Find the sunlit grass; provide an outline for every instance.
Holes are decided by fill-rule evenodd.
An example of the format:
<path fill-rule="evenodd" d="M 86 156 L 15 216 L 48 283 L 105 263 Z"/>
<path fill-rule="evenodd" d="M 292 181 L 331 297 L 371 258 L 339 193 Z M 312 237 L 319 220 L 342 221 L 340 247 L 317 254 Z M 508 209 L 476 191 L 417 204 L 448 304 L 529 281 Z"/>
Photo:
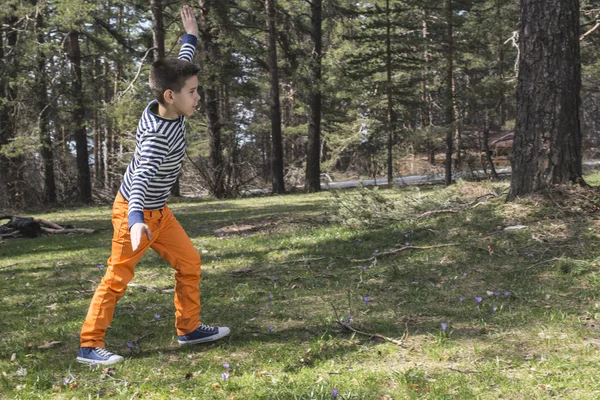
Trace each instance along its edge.
<path fill-rule="evenodd" d="M 600 290 L 598 221 L 593 213 L 566 213 L 549 202 L 528 199 L 506 204 L 501 196 L 459 213 L 427 218 L 419 222 L 399 221 L 374 228 L 331 223 L 333 197 L 328 193 L 219 201 L 185 199 L 170 205 L 203 257 L 202 321 L 231 327 L 232 336 L 214 344 L 180 348 L 175 337 L 172 294 L 173 274 L 171 267 L 150 250 L 136 268 L 134 284 L 117 307 L 115 318 L 106 338 L 108 348 L 126 357 L 126 362 L 109 371 L 75 363 L 79 331 L 92 294 L 104 272 L 112 234 L 109 205 L 55 211 L 35 216 L 99 230 L 96 234 L 5 240 L 0 246 L 0 398 L 75 398 L 330 399 L 335 388 L 340 399 L 422 398 L 445 399 L 597 398 L 600 388 L 596 372 L 598 368 Z M 351 318 L 354 328 L 398 339 L 408 332 L 404 347 L 345 331 L 336 323 L 333 305 L 342 318 Z M 458 246 L 401 252 L 397 257 L 379 257 L 376 261 L 355 261 L 404 246 L 406 241 L 417 247 L 454 242 Z M 386 197 L 399 201 L 414 189 L 381 190 Z M 593 185 L 600 184 L 600 173 L 585 177 Z M 502 229 L 514 225 L 527 225 L 526 229 L 509 232 Z M 230 364 L 229 377 L 223 382 L 224 363 Z M 139 347 L 131 351 L 126 344 L 139 339 Z M 61 341 L 46 349 L 38 347 L 50 341 Z M 423 189 L 435 195 L 444 188 Z M 250 269 L 247 274 L 232 271 Z"/>

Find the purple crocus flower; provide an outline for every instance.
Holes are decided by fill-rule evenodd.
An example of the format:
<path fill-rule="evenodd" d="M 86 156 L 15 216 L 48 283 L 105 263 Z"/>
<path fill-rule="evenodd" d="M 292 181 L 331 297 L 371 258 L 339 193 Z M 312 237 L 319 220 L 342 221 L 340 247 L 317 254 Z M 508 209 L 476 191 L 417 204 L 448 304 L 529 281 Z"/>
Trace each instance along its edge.
<path fill-rule="evenodd" d="M 497 311 L 497 307 L 495 305 L 492 309 L 493 312 L 496 312 Z"/>
<path fill-rule="evenodd" d="M 464 301 L 464 297 L 461 296 L 459 299 L 459 302 L 463 302 Z"/>
<path fill-rule="evenodd" d="M 362 268 L 364 272 L 365 271 L 366 273 L 367 269 L 367 266 L 363 266 Z"/>
<path fill-rule="evenodd" d="M 442 331 L 444 331 L 445 332 L 447 328 L 447 323 L 443 322 L 442 321 L 441 326 Z"/>
<path fill-rule="evenodd" d="M 499 297 L 500 293 L 500 291 L 495 291 L 494 294 L 496 297 L 497 299 Z"/>
<path fill-rule="evenodd" d="M 273 298 L 273 294 L 269 294 L 269 299 L 272 300 Z"/>
<path fill-rule="evenodd" d="M 359 237 L 357 240 L 358 243 L 361 243 L 362 241 L 361 237 L 360 239 Z"/>
<path fill-rule="evenodd" d="M 475 297 L 475 299 L 478 304 L 481 303 L 482 299 L 482 297 Z"/>
<path fill-rule="evenodd" d="M 336 399 L 338 395 L 338 391 L 337 389 L 333 389 L 332 392 L 332 396 L 335 400 Z"/>
<path fill-rule="evenodd" d="M 226 381 L 229 376 L 230 375 L 226 373 L 222 373 L 224 374 L 221 374 L 221 376 L 224 382 L 226 382 Z"/>
<path fill-rule="evenodd" d="M 467 275 L 467 273 L 463 273 L 463 275 L 461 276 L 466 277 Z"/>
<path fill-rule="evenodd" d="M 133 348 L 133 342 L 128 342 L 127 345 L 128 348 L 131 349 Z"/>
<path fill-rule="evenodd" d="M 104 264 L 99 264 L 98 263 L 97 268 L 100 269 L 104 268 Z"/>
<path fill-rule="evenodd" d="M 510 296 L 510 292 L 509 291 L 505 291 L 504 294 L 505 297 L 509 297 Z"/>
<path fill-rule="evenodd" d="M 409 246 L 409 242 L 405 242 L 405 246 L 408 247 Z"/>
<path fill-rule="evenodd" d="M 224 363 L 223 366 L 226 371 L 229 370 L 230 366 L 228 363 Z"/>
<path fill-rule="evenodd" d="M 280 279 L 278 277 L 274 276 L 273 279 L 273 281 L 277 281 Z"/>
<path fill-rule="evenodd" d="M 268 331 L 271 332 L 272 332 L 273 328 L 272 326 L 268 326 Z"/>
<path fill-rule="evenodd" d="M 370 297 L 370 296 L 365 296 L 363 299 L 367 305 L 368 301 L 369 303 Z"/>
<path fill-rule="evenodd" d="M 160 314 L 156 313 L 155 315 L 154 313 L 154 316 L 156 320 L 160 319 Z"/>
<path fill-rule="evenodd" d="M 63 381 L 65 385 L 69 384 L 71 381 L 71 379 L 67 377 L 63 378 Z"/>
<path fill-rule="evenodd" d="M 373 252 L 378 253 L 380 251 L 377 249 Z"/>

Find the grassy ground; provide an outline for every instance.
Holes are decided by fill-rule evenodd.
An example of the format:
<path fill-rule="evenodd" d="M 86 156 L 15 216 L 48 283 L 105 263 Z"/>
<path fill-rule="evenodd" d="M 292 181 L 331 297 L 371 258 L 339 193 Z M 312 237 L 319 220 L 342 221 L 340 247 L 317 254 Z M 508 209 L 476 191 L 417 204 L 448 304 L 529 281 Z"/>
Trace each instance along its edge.
<path fill-rule="evenodd" d="M 108 348 L 127 357 L 125 362 L 112 369 L 85 366 L 75 362 L 79 330 L 95 287 L 103 275 L 112 233 L 108 205 L 52 212 L 36 216 L 57 222 L 99 229 L 98 234 L 6 240 L 0 244 L 0 398 L 29 398 L 286 399 L 330 399 L 335 388 L 339 399 L 543 399 L 548 398 L 599 399 L 600 291 L 598 218 L 596 209 L 600 196 L 578 190 L 569 197 L 556 193 L 505 204 L 503 195 L 457 213 L 433 215 L 414 222 L 405 221 L 355 226 L 334 222 L 332 202 L 349 201 L 355 191 L 335 200 L 329 193 L 221 201 L 192 200 L 171 204 L 174 212 L 203 256 L 202 319 L 205 323 L 231 326 L 232 335 L 213 344 L 179 348 L 175 337 L 172 295 L 173 274 L 169 265 L 149 250 L 136 269 L 135 284 L 121 301 L 106 339 Z M 351 317 L 354 328 L 398 339 L 408 332 L 403 346 L 352 333 L 338 326 L 332 304 L 343 319 Z M 507 190 L 507 184 L 462 184 L 465 205 L 488 190 Z M 457 244 L 450 247 L 410 250 L 368 261 L 356 261 L 407 245 L 414 246 Z M 401 204 L 415 198 L 415 189 L 382 190 L 383 195 Z M 444 194 L 444 188 L 420 190 L 423 196 Z M 589 183 L 600 185 L 600 174 L 587 176 Z M 525 224 L 526 229 L 505 232 L 504 227 Z M 224 363 L 230 364 L 228 380 L 223 381 Z"/>

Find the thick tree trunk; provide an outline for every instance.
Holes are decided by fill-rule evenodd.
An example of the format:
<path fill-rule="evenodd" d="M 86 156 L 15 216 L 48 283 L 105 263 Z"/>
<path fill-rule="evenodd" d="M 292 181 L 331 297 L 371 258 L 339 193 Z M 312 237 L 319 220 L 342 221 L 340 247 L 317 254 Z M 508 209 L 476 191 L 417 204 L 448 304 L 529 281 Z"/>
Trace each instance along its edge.
<path fill-rule="evenodd" d="M 47 62 L 46 55 L 42 49 L 45 43 L 44 26 L 45 4 L 42 10 L 38 11 L 36 23 L 38 48 L 38 70 L 36 76 L 36 87 L 38 91 L 37 102 L 37 108 L 39 113 L 38 122 L 41 147 L 41 154 L 44 166 L 44 202 L 52 204 L 56 202 L 56 188 L 54 172 L 54 162 L 52 142 L 49 125 L 50 105 L 48 102 L 47 85 L 45 66 Z M 37 0 L 33 1 L 37 4 Z"/>
<path fill-rule="evenodd" d="M 224 186 L 224 170 L 222 140 L 222 124 L 219 117 L 219 100 L 217 90 L 220 84 L 219 77 L 216 68 L 218 57 L 218 50 L 212 26 L 208 16 L 215 6 L 211 1 L 207 0 L 203 2 L 201 10 L 199 24 L 200 28 L 201 52 L 202 61 L 201 66 L 204 70 L 205 82 L 202 86 L 204 93 L 203 97 L 204 103 L 205 113 L 207 120 L 209 139 L 209 156 L 213 177 L 213 195 L 218 198 L 221 198 L 227 194 Z"/>
<path fill-rule="evenodd" d="M 276 43 L 276 29 L 275 0 L 265 0 L 266 17 L 268 42 L 268 61 L 270 88 L 270 110 L 272 145 L 272 192 L 276 194 L 285 193 L 284 176 L 284 159 L 282 141 L 281 114 L 279 91 L 279 84 L 277 58 Z"/>
<path fill-rule="evenodd" d="M 453 79 L 453 24 L 452 19 L 453 15 L 452 4 L 452 0 L 446 0 L 447 37 L 446 50 L 446 60 L 447 64 L 446 73 L 446 102 L 445 106 L 446 138 L 446 154 L 445 177 L 445 185 L 448 186 L 452 184 L 452 165 L 453 143 L 453 136 L 454 132 L 453 128 L 454 118 Z"/>
<path fill-rule="evenodd" d="M 0 102 L 0 135 L 0 149 L 9 143 L 10 139 L 14 136 L 13 125 L 13 121 L 10 102 L 14 97 L 14 90 L 10 88 L 10 81 L 14 78 L 15 68 L 8 55 L 16 44 L 17 38 L 17 31 L 11 27 L 16 22 L 16 18 L 8 17 L 2 21 L 8 28 L 5 33 L 0 29 L 0 70 L 4 72 L 0 76 L 0 97 L 6 101 Z M 0 153 L 0 198 L 2 201 L 0 207 L 7 208 L 11 207 L 15 204 L 13 191 L 14 179 L 14 172 L 11 166 L 10 159 L 4 155 Z M 5 53 L 3 43 L 4 39 L 3 35 L 6 35 L 7 52 Z"/>
<path fill-rule="evenodd" d="M 81 56 L 79 42 L 79 32 L 72 30 L 69 34 L 69 54 L 73 76 L 72 89 L 74 104 L 72 115 L 72 120 L 74 136 L 76 144 L 78 178 L 79 200 L 85 203 L 90 203 L 92 200 L 92 195 L 90 174 L 87 135 L 85 127 L 85 117 L 84 96 L 82 83 L 81 60 Z"/>
<path fill-rule="evenodd" d="M 531 0 L 521 0 L 519 76 L 517 90 L 517 110 L 512 165 L 512 176 L 508 200 L 544 189 L 554 184 L 573 182 L 582 182 L 582 139 L 579 117 L 581 78 L 579 34 L 579 0 L 549 0 L 543 1 Z"/>
<path fill-rule="evenodd" d="M 313 50 L 311 60 L 312 84 L 309 96 L 310 114 L 308 136 L 308 144 L 306 168 L 306 180 L 305 189 L 309 192 L 317 192 L 321 190 L 320 181 L 321 130 L 321 101 L 322 97 L 321 84 L 322 30 L 322 0 L 311 0 L 311 15 L 312 27 L 311 34 L 313 42 Z"/>
<path fill-rule="evenodd" d="M 392 90 L 392 67 L 391 38 L 391 32 L 390 9 L 389 0 L 386 0 L 386 70 L 387 78 L 386 76 L 387 106 L 387 129 L 388 133 L 387 144 L 387 182 L 389 186 L 393 185 L 393 149 L 394 127 L 394 118 Z"/>
<path fill-rule="evenodd" d="M 165 57 L 165 34 L 163 20 L 163 9 L 162 0 L 150 0 L 151 9 L 152 17 L 152 23 L 153 45 L 155 48 L 153 52 L 153 57 L 154 61 L 160 60 Z"/>

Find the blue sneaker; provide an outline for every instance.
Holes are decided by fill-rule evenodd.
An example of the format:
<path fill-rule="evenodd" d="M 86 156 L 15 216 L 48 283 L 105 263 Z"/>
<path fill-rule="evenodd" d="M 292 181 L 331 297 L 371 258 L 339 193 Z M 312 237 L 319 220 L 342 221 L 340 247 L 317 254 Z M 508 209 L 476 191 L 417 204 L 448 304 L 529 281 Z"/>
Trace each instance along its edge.
<path fill-rule="evenodd" d="M 123 361 L 125 359 L 123 357 L 110 352 L 103 348 L 99 347 L 80 347 L 78 355 L 76 361 L 83 363 L 94 365 L 110 365 L 118 363 Z"/>
<path fill-rule="evenodd" d="M 214 341 L 226 336 L 230 333 L 230 329 L 227 327 L 213 327 L 203 324 L 202 324 L 195 330 L 185 335 L 178 336 L 178 341 L 180 345 L 193 344 Z"/>

